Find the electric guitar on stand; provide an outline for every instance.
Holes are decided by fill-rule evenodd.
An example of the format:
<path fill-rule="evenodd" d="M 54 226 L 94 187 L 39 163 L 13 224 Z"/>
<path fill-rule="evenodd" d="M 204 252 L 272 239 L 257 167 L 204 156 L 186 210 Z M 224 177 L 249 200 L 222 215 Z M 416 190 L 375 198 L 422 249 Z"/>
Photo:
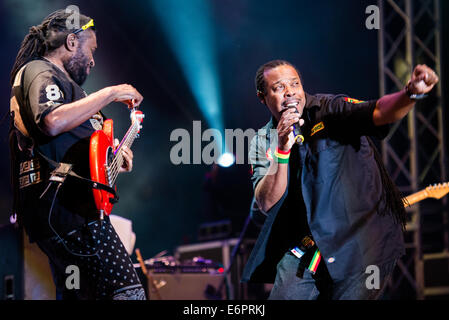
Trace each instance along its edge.
<path fill-rule="evenodd" d="M 116 190 L 115 184 L 119 171 L 122 166 L 124 161 L 123 152 L 123 146 L 130 148 L 132 144 L 139 134 L 144 116 L 144 114 L 136 108 L 132 106 L 130 115 L 131 121 L 131 125 L 119 145 L 114 147 L 113 124 L 113 119 L 104 120 L 103 129 L 95 131 L 92 135 L 90 141 L 90 149 L 89 151 L 91 180 L 110 186 Z M 105 213 L 107 216 L 111 213 L 114 203 L 118 201 L 115 195 L 104 190 L 93 189 L 95 203 L 100 214 L 100 218 L 103 219 Z"/>
<path fill-rule="evenodd" d="M 449 184 L 447 181 L 446 183 L 442 183 L 431 185 L 424 189 L 403 198 L 404 207 L 407 207 L 412 205 L 427 198 L 432 198 L 439 199 L 446 195 L 449 191 Z"/>

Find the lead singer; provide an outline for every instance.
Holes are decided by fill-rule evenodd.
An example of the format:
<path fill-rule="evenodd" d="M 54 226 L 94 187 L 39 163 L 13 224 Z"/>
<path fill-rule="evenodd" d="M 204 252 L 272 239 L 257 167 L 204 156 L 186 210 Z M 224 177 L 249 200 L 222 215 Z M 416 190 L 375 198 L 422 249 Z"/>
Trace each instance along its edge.
<path fill-rule="evenodd" d="M 439 80 L 434 71 L 424 65 L 417 65 L 410 80 L 403 90 L 371 101 L 361 101 L 341 95 L 311 95 L 304 92 L 301 78 L 295 67 L 287 61 L 275 60 L 262 65 L 256 73 L 256 87 L 259 100 L 270 109 L 272 117 L 268 124 L 251 140 L 250 159 L 253 171 L 252 180 L 257 204 L 267 217 L 244 271 L 243 281 L 274 283 L 269 299 L 380 299 L 398 258 L 404 254 L 403 231 L 407 219 L 400 194 L 384 167 L 377 151 L 369 136 L 373 136 L 382 139 L 388 134 L 390 124 L 401 119 L 413 108 L 416 99 L 423 98 Z M 304 142 L 295 138 L 299 133 L 304 137 Z M 273 140 L 277 141 L 277 147 L 269 148 Z M 368 278 L 373 273 L 376 278 Z"/>

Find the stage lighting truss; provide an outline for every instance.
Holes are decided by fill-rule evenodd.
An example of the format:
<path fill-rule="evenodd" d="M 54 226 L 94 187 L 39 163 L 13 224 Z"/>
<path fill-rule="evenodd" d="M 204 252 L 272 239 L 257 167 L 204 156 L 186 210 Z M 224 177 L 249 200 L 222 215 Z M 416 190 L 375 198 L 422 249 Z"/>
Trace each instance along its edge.
<path fill-rule="evenodd" d="M 378 0 L 381 17 L 381 26 L 379 32 L 379 76 L 381 96 L 403 89 L 416 64 L 425 64 L 432 68 L 440 77 L 440 81 L 428 98 L 417 102 L 415 107 L 406 118 L 394 125 L 390 134 L 382 143 L 383 160 L 396 184 L 404 195 L 419 191 L 431 184 L 447 181 L 447 160 L 443 117 L 443 109 L 441 75 L 441 20 L 440 9 L 441 5 L 439 0 Z M 406 239 L 411 239 L 406 243 L 407 255 L 398 262 L 399 276 L 395 275 L 390 282 L 389 288 L 393 294 L 405 278 L 410 286 L 416 290 L 416 299 L 423 299 L 428 296 L 449 295 L 449 286 L 426 287 L 425 278 L 425 263 L 434 259 L 449 259 L 448 210 L 448 197 L 444 197 L 434 208 L 430 208 L 428 203 L 412 205 L 409 212 L 411 218 L 407 225 Z M 436 216 L 440 217 L 439 230 L 427 230 L 426 219 Z M 436 245 L 427 242 L 425 233 L 429 231 L 442 235 Z"/>

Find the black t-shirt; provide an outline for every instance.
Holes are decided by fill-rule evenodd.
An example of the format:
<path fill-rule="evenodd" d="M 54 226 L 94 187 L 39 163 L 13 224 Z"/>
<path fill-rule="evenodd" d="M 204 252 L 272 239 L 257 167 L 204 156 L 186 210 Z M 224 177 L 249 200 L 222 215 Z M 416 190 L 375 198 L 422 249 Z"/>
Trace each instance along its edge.
<path fill-rule="evenodd" d="M 55 189 L 51 187 L 43 198 L 39 199 L 41 194 L 48 184 L 49 172 L 54 169 L 35 151 L 38 150 L 47 157 L 57 162 L 69 163 L 73 165 L 73 171 L 84 177 L 90 178 L 89 161 L 89 144 L 91 134 L 102 127 L 102 117 L 98 114 L 72 130 L 53 137 L 47 135 L 43 130 L 44 117 L 62 105 L 84 98 L 87 94 L 58 67 L 43 58 L 29 62 L 24 69 L 20 88 L 23 99 L 20 104 L 20 113 L 26 127 L 34 141 L 35 149 L 34 155 L 30 155 L 24 147 L 16 151 L 16 158 L 20 163 L 19 176 L 20 195 L 19 214 L 30 239 L 47 238 L 55 235 L 48 223 L 49 212 Z M 92 190 L 80 181 L 72 177 L 68 177 L 59 192 L 51 214 L 51 224 L 58 234 L 63 235 L 98 217 L 93 199 Z M 29 140 L 18 133 L 19 145 L 30 145 Z"/>

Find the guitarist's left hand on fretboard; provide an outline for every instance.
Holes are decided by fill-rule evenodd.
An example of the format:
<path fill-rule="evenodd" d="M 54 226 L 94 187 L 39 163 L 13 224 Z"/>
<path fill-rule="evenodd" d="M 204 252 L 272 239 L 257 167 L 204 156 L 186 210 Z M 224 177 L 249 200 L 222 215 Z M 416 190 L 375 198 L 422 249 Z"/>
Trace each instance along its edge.
<path fill-rule="evenodd" d="M 132 150 L 127 147 L 128 146 L 123 146 L 122 153 L 124 160 L 123 164 L 119 171 L 120 172 L 131 172 L 133 167 L 133 154 Z M 120 143 L 118 139 L 116 139 L 115 138 L 114 143 L 115 148 L 117 148 L 119 144 Z"/>

